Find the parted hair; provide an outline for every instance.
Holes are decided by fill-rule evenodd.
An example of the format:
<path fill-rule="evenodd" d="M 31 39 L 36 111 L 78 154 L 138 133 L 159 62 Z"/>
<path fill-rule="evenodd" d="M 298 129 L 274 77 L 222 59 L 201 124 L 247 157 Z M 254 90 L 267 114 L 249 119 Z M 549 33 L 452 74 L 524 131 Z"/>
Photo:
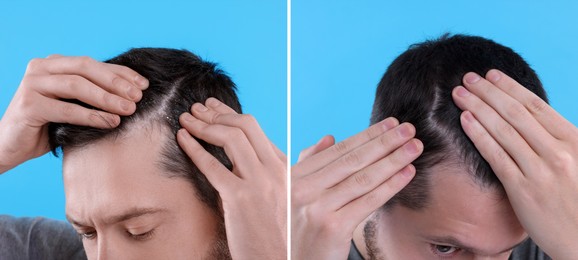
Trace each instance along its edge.
<path fill-rule="evenodd" d="M 416 137 L 424 143 L 423 154 L 412 163 L 416 169 L 416 176 L 405 188 L 384 205 L 385 210 L 397 204 L 416 210 L 423 208 L 429 202 L 429 178 L 432 166 L 449 161 L 465 165 L 468 173 L 481 187 L 495 187 L 501 190 L 503 187 L 491 168 L 462 129 L 460 122 L 461 111 L 454 103 L 451 93 L 456 86 L 461 85 L 463 76 L 468 72 L 474 72 L 483 76 L 491 69 L 497 69 L 508 75 L 547 102 L 546 94 L 537 75 L 524 59 L 510 48 L 501 45 L 491 40 L 475 36 L 445 34 L 439 38 L 412 45 L 392 62 L 383 76 L 377 87 L 370 123 L 374 124 L 388 117 L 395 117 L 401 122 L 410 122 L 416 127 Z"/>
<path fill-rule="evenodd" d="M 190 111 L 192 104 L 199 102 L 204 103 L 207 98 L 215 97 L 241 114 L 241 106 L 237 97 L 235 84 L 216 64 L 205 61 L 189 51 L 163 48 L 135 48 L 104 62 L 126 66 L 134 70 L 149 80 L 149 87 L 143 91 L 142 99 L 137 104 L 136 112 L 129 116 L 121 117 L 121 122 L 118 127 L 109 129 L 101 129 L 67 124 L 53 123 L 49 125 L 49 141 L 50 147 L 54 154 L 58 155 L 59 149 L 80 149 L 85 145 L 107 138 L 117 138 L 122 133 L 130 130 L 132 125 L 145 122 L 159 125 L 168 129 L 167 133 L 168 137 L 158 161 L 158 165 L 168 173 L 169 177 L 181 177 L 190 181 L 193 185 L 200 200 L 220 215 L 220 203 L 218 194 L 206 178 L 192 162 L 176 142 L 176 133 L 181 128 L 178 118 L 182 113 Z M 204 148 L 228 168 L 232 166 L 223 149 L 199 140 Z M 76 100 L 69 100 L 85 107 L 95 108 Z"/>

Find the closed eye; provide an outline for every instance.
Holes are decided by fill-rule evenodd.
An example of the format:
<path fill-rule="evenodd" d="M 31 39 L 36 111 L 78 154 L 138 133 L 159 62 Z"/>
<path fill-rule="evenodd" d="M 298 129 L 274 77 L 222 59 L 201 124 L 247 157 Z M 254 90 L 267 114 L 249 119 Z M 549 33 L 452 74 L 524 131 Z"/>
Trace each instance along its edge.
<path fill-rule="evenodd" d="M 137 241 L 144 241 L 148 240 L 152 238 L 154 234 L 154 229 L 151 230 L 143 233 L 138 234 L 134 234 L 128 231 L 127 232 L 127 233 L 131 239 L 133 239 Z"/>

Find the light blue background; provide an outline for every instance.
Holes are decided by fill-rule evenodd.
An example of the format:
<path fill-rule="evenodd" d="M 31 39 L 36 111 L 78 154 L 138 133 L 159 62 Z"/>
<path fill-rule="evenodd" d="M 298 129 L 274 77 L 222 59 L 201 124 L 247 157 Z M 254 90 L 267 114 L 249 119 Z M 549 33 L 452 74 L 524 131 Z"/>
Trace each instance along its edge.
<path fill-rule="evenodd" d="M 574 124 L 578 126 L 578 84 L 576 77 L 578 70 L 578 3 L 568 1 L 476 1 L 333 1 L 329 4 L 323 1 L 292 0 L 292 7 L 292 153 L 292 163 L 296 162 L 299 151 L 315 143 L 325 134 L 333 134 L 340 141 L 368 127 L 376 86 L 389 64 L 411 44 L 437 37 L 446 32 L 471 34 L 486 37 L 512 48 L 524 57 L 537 72 L 543 82 L 553 107 Z"/>
<path fill-rule="evenodd" d="M 286 41 L 286 2 L 281 0 L 269 1 L 91 1 L 1 1 L 0 6 L 0 115 L 3 114 L 19 84 L 29 60 L 36 57 L 43 57 L 56 53 L 66 55 L 86 55 L 102 60 L 113 57 L 133 47 L 159 47 L 186 48 L 208 60 L 216 62 L 231 76 L 238 86 L 238 91 L 245 112 L 253 114 L 260 122 L 264 130 L 280 149 L 286 150 Z M 64 198 L 61 174 L 61 161 L 50 154 L 28 162 L 5 174 L 0 176 L 0 214 L 10 214 L 18 216 L 44 216 L 64 220 Z"/>

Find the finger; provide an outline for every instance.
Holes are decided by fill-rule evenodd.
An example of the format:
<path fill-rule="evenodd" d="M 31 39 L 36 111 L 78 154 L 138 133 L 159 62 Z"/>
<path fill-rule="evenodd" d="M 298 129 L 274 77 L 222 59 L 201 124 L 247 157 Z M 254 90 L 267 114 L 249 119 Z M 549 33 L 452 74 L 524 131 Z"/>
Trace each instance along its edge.
<path fill-rule="evenodd" d="M 486 74 L 486 78 L 492 83 L 513 98 L 519 101 L 547 131 L 555 137 L 564 140 L 569 136 L 574 136 L 576 127 L 556 111 L 542 99 L 532 92 L 524 87 L 508 76 L 498 70 L 492 69 Z"/>
<path fill-rule="evenodd" d="M 238 114 L 238 112 L 231 108 L 230 107 L 219 100 L 213 97 L 209 97 L 205 102 L 205 105 L 219 113 L 224 114 Z M 276 146 L 271 142 L 270 141 L 271 146 L 278 158 L 282 160 L 283 161 L 287 162 L 287 158 L 284 152 L 282 151 Z"/>
<path fill-rule="evenodd" d="M 56 58 L 63 57 L 63 55 L 57 54 L 52 54 L 48 56 L 47 55 L 46 59 Z"/>
<path fill-rule="evenodd" d="M 462 127 L 467 136 L 468 136 L 482 156 L 490 165 L 496 175 L 504 185 L 506 188 L 510 185 L 515 185 L 517 179 L 524 176 L 524 169 L 520 170 L 520 168 L 512 158 L 490 134 L 480 122 L 468 110 L 462 113 L 460 120 Z"/>
<path fill-rule="evenodd" d="M 304 177 L 311 185 L 321 191 L 327 189 L 336 185 L 340 182 L 362 169 L 387 156 L 411 139 L 415 136 L 415 128 L 410 123 L 404 123 L 369 142 L 350 152 L 321 169 L 319 171 Z"/>
<path fill-rule="evenodd" d="M 417 139 L 412 139 L 389 155 L 373 164 L 353 174 L 340 183 L 324 192 L 323 199 L 329 208 L 335 210 L 340 208 L 354 200 L 370 192 L 376 188 L 381 184 L 415 160 L 423 152 L 423 144 Z"/>
<path fill-rule="evenodd" d="M 300 162 L 293 166 L 293 175 L 305 175 L 317 171 L 325 166 L 357 148 L 362 145 L 376 138 L 391 129 L 399 125 L 397 119 L 391 117 L 371 126 L 367 129 L 316 154 Z"/>
<path fill-rule="evenodd" d="M 97 85 L 109 92 L 120 96 L 127 99 L 135 101 L 139 100 L 142 95 L 142 86 L 137 88 L 137 83 L 142 84 L 141 76 L 137 73 L 129 69 L 119 69 L 120 65 L 112 65 L 99 62 L 87 57 L 57 57 L 49 59 L 35 59 L 29 63 L 28 72 L 32 74 L 38 71 L 53 74 L 70 74 L 79 75 L 86 78 Z M 130 75 L 124 75 L 128 71 L 132 71 Z M 133 80 L 124 79 L 129 78 Z"/>
<path fill-rule="evenodd" d="M 474 73 L 469 73 L 464 76 L 464 81 L 468 90 L 458 87 L 454 96 L 459 101 L 458 104 L 467 107 L 468 103 L 473 100 L 478 101 L 471 97 L 470 91 L 483 102 L 491 107 L 495 111 L 510 125 L 516 130 L 533 149 L 537 153 L 541 155 L 546 155 L 551 153 L 552 147 L 555 147 L 554 138 L 534 117 L 522 104 L 495 86 L 490 82 L 482 78 L 478 75 Z M 478 111 L 471 110 L 474 114 Z M 463 110 L 470 110 L 468 108 Z"/>
<path fill-rule="evenodd" d="M 29 80 L 36 81 L 34 83 L 38 92 L 43 95 L 52 98 L 75 99 L 79 100 L 85 103 L 108 112 L 127 116 L 135 112 L 136 108 L 136 104 L 133 102 L 108 92 L 82 77 L 77 75 L 51 75 L 38 77 L 33 76 L 29 77 Z"/>
<path fill-rule="evenodd" d="M 118 75 L 122 77 L 129 82 L 133 84 L 138 88 L 142 90 L 144 90 L 148 88 L 150 83 L 149 82 L 146 78 L 142 76 L 137 72 L 127 66 L 109 63 L 101 63 L 106 66 L 112 71 Z"/>
<path fill-rule="evenodd" d="M 231 108 L 230 107 L 219 100 L 213 97 L 210 97 L 205 101 L 205 105 L 210 108 L 220 113 L 225 114 L 238 114 L 238 112 Z"/>
<path fill-rule="evenodd" d="M 279 149 L 273 142 L 270 142 L 270 144 L 272 147 L 274 151 L 278 158 L 279 159 L 284 162 L 287 163 L 287 157 L 284 152 Z"/>
<path fill-rule="evenodd" d="M 120 123 L 120 117 L 117 115 L 92 109 L 88 109 L 76 104 L 70 103 L 48 98 L 43 98 L 35 108 L 40 110 L 35 112 L 36 114 L 41 115 L 45 122 L 63 123 L 105 129 L 117 127 Z"/>
<path fill-rule="evenodd" d="M 196 118 L 188 113 L 183 113 L 179 118 L 180 124 L 192 135 L 214 145 L 224 148 L 225 152 L 235 168 L 240 169 L 239 174 L 244 174 L 251 173 L 253 169 L 259 165 L 260 163 L 259 159 L 244 133 L 240 129 L 221 125 L 210 125 Z M 242 177 L 247 177 L 243 175 Z"/>
<path fill-rule="evenodd" d="M 232 173 L 217 159 L 208 152 L 188 133 L 186 129 L 180 129 L 177 133 L 177 142 L 183 150 L 202 173 L 206 176 L 208 180 L 219 193 L 221 193 L 227 190 L 235 180 Z"/>
<path fill-rule="evenodd" d="M 254 117 L 250 115 L 233 113 L 225 114 L 219 113 L 212 109 L 205 106 L 200 103 L 195 103 L 192 107 L 192 112 L 193 116 L 210 125 L 218 124 L 235 128 L 240 129 L 248 139 L 256 154 L 260 161 L 264 164 L 275 160 L 278 158 L 269 140 Z"/>
<path fill-rule="evenodd" d="M 415 167 L 412 165 L 408 165 L 381 184 L 379 186 L 368 193 L 352 201 L 337 211 L 338 219 L 340 219 L 345 226 L 351 226 L 355 227 L 372 213 L 377 210 L 390 200 L 391 198 L 409 184 L 411 180 L 415 175 Z"/>
<path fill-rule="evenodd" d="M 335 141 L 334 137 L 330 135 L 329 135 L 322 137 L 316 144 L 305 149 L 301 152 L 298 158 L 298 162 L 299 162 L 326 149 L 333 145 L 334 145 Z"/>
<path fill-rule="evenodd" d="M 538 156 L 534 150 L 518 132 L 516 129 L 507 122 L 493 109 L 473 94 L 466 95 L 458 93 L 459 92 L 468 91 L 464 88 L 458 88 L 453 91 L 453 95 L 457 105 L 463 110 L 471 111 L 479 121 L 490 134 L 519 165 L 526 164 L 534 159 L 538 158 Z"/>

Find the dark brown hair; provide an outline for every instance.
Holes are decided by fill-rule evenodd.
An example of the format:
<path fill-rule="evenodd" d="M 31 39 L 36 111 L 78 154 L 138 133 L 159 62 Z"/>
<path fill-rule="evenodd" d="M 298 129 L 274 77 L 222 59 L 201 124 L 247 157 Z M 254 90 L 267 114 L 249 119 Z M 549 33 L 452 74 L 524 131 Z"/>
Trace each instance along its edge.
<path fill-rule="evenodd" d="M 467 167 L 474 180 L 483 187 L 503 187 L 487 163 L 462 129 L 460 122 L 461 110 L 454 104 L 451 93 L 456 86 L 461 85 L 463 76 L 468 72 L 475 72 L 483 76 L 491 69 L 499 69 L 546 101 L 546 94 L 538 77 L 522 57 L 509 48 L 482 37 L 459 35 L 451 36 L 447 34 L 440 38 L 413 45 L 393 61 L 383 76 L 377 88 L 371 119 L 371 125 L 389 117 L 395 117 L 401 122 L 410 122 L 416 127 L 416 137 L 424 143 L 424 150 L 421 156 L 413 162 L 416 169 L 416 176 L 405 188 L 388 202 L 384 207 L 387 208 L 398 203 L 412 209 L 420 209 L 427 205 L 428 199 L 429 177 L 431 167 L 440 163 L 454 160 Z"/>
<path fill-rule="evenodd" d="M 138 102 L 136 112 L 129 116 L 121 117 L 121 122 L 118 127 L 110 129 L 99 129 L 74 125 L 53 123 L 49 125 L 49 143 L 52 151 L 56 156 L 59 148 L 66 149 L 75 149 L 105 138 L 113 138 L 130 129 L 132 124 L 144 121 L 163 126 L 171 130 L 158 163 L 173 177 L 183 177 L 190 181 L 194 186 L 199 199 L 205 203 L 221 217 L 218 194 L 206 178 L 190 160 L 176 142 L 176 132 L 181 128 L 178 119 L 181 114 L 190 110 L 193 103 L 205 101 L 208 97 L 215 97 L 241 114 L 241 108 L 235 90 L 235 85 L 229 77 L 213 63 L 204 61 L 189 51 L 159 48 L 135 48 L 105 62 L 126 66 L 136 71 L 149 80 L 149 88 L 143 91 L 142 101 Z M 199 140 L 203 147 L 223 163 L 230 170 L 232 166 L 223 149 Z M 88 105 L 72 100 L 74 102 L 90 108 Z"/>

